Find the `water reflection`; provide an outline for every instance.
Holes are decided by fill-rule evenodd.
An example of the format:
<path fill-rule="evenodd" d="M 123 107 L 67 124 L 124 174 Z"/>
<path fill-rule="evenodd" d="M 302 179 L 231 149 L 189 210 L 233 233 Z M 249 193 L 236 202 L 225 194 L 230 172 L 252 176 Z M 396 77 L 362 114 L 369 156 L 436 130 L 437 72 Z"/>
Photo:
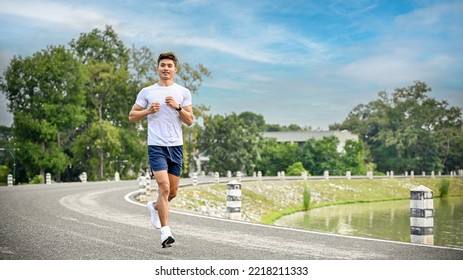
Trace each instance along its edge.
<path fill-rule="evenodd" d="M 301 228 L 336 233 L 340 234 L 391 240 L 410 242 L 410 201 L 407 200 L 382 202 L 351 204 L 346 205 L 330 206 L 297 213 L 283 217 L 275 222 L 276 225 Z M 446 199 L 442 199 L 438 198 L 434 199 L 435 216 L 434 221 L 434 244 L 439 246 L 458 247 L 463 248 L 463 197 L 451 197 Z"/>

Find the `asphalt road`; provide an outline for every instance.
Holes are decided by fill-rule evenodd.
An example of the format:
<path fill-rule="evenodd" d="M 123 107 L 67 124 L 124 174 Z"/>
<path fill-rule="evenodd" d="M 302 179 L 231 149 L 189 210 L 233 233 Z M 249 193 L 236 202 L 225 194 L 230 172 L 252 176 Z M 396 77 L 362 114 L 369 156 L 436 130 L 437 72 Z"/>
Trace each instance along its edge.
<path fill-rule="evenodd" d="M 122 182 L 72 183 L 4 187 L 0 187 L 0 259 L 27 260 L 170 260 L 263 260 L 267 259 L 278 260 L 329 260 L 333 259 L 344 260 L 364 259 L 369 260 L 416 260 L 463 259 L 463 250 L 459 249 L 430 246 L 421 246 L 413 244 L 343 236 L 281 227 L 261 225 L 199 216 L 175 211 L 171 212 L 171 228 L 176 239 L 173 247 L 163 249 L 160 245 L 160 233 L 151 226 L 148 211 L 145 206 L 129 200 L 130 193 L 138 191 L 138 181 L 120 181 Z"/>

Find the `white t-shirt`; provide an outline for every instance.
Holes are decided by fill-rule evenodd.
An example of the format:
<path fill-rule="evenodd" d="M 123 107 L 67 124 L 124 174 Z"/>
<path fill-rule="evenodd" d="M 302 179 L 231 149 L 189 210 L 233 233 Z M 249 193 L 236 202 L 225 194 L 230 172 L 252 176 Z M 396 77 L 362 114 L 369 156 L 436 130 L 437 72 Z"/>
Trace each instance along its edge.
<path fill-rule="evenodd" d="M 183 107 L 188 106 L 192 106 L 192 97 L 190 91 L 186 88 L 175 83 L 170 86 L 160 86 L 156 84 L 150 86 L 142 89 L 137 95 L 136 104 L 144 108 L 150 107 L 152 103 L 156 101 L 160 103 L 160 108 L 158 112 L 148 115 L 148 145 L 167 146 L 176 146 L 183 145 L 182 129 L 181 128 L 182 123 L 178 111 L 177 111 L 169 105 L 165 103 L 165 98 L 171 96 Z"/>

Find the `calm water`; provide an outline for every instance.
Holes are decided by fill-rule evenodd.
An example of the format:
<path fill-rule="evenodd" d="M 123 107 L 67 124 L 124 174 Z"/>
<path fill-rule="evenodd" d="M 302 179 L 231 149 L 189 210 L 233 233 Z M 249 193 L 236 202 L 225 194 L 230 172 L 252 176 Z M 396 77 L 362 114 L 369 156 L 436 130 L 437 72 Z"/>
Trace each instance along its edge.
<path fill-rule="evenodd" d="M 278 225 L 296 228 L 302 228 L 339 234 L 383 239 L 399 241 L 410 242 L 410 200 L 395 201 L 353 204 L 323 207 L 305 212 L 301 212 L 282 217 L 274 223 Z M 445 199 L 438 198 L 434 199 L 435 218 L 434 219 L 434 245 L 442 246 L 463 248 L 463 197 L 452 197 Z"/>

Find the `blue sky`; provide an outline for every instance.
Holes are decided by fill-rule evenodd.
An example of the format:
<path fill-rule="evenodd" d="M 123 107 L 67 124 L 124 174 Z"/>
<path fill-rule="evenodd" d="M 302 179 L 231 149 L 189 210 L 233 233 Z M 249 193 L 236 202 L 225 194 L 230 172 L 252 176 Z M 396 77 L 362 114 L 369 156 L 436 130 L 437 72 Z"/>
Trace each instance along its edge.
<path fill-rule="evenodd" d="M 447 100 L 451 106 L 463 107 L 463 1 L 442 0 L 434 1 L 398 1 L 388 0 L 320 1 L 298 0 L 276 1 L 269 0 L 225 1 L 202 0 L 152 1 L 119 0 L 103 1 L 60 1 L 46 0 L 42 1 L 0 0 L 0 69 L 2 74 L 14 55 L 29 56 L 49 45 L 64 45 L 95 28 L 104 29 L 105 25 L 111 25 L 126 46 L 147 46 L 155 53 L 174 50 L 182 62 L 205 65 L 212 73 L 212 78 L 205 80 L 193 103 L 210 106 L 212 114 L 250 111 L 263 115 L 267 123 L 286 125 L 293 124 L 326 130 L 330 124 L 342 122 L 356 105 L 365 104 L 376 99 L 379 91 L 391 92 L 396 88 L 411 85 L 418 80 L 426 82 L 432 89 L 430 96 L 439 100 Z M 6 99 L 2 94 L 0 108 L 0 125 L 11 125 L 12 119 L 6 110 Z"/>

